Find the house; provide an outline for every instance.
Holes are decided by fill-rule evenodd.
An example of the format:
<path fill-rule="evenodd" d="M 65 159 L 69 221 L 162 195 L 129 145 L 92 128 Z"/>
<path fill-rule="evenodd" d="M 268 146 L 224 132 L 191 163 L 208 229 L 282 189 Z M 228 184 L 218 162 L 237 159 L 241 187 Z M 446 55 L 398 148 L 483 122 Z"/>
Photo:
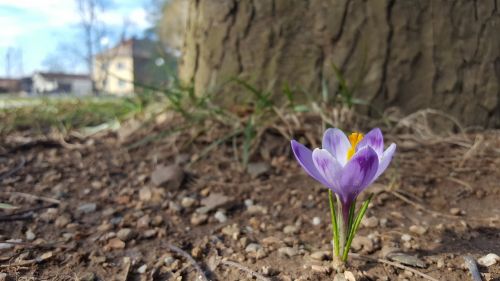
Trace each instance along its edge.
<path fill-rule="evenodd" d="M 21 83 L 20 79 L 6 78 L 0 78 L 0 94 L 11 93 L 17 93 L 20 91 L 21 87 Z"/>
<path fill-rule="evenodd" d="M 168 77 L 164 67 L 164 56 L 161 55 L 157 43 L 148 39 L 137 39 L 133 38 L 128 40 L 123 41 L 114 47 L 96 55 L 93 64 L 93 78 L 97 92 L 116 95 L 131 95 L 145 88 L 160 88 L 165 87 L 168 82 Z"/>
<path fill-rule="evenodd" d="M 27 81 L 30 79 L 26 79 L 25 84 L 30 84 L 31 88 L 28 92 L 41 95 L 52 94 L 57 95 L 68 94 L 80 96 L 92 94 L 92 82 L 87 75 L 70 74 L 62 73 L 40 72 L 35 72 L 31 78 L 31 81 Z"/>

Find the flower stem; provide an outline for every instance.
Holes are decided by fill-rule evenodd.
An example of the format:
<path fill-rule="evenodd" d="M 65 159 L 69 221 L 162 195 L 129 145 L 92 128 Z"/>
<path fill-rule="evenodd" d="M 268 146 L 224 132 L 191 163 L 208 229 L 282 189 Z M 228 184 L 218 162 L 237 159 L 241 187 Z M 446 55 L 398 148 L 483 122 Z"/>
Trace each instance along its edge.
<path fill-rule="evenodd" d="M 363 217 L 367 210 L 369 204 L 372 198 L 373 194 L 371 194 L 368 198 L 362 205 L 356 217 L 355 218 L 353 223 L 349 232 L 349 236 L 346 244 L 344 248 L 342 259 L 344 262 L 347 261 L 348 256 L 351 244 L 354 237 L 357 231 Z"/>
<path fill-rule="evenodd" d="M 335 256 L 340 257 L 339 235 L 339 231 L 337 221 L 337 217 L 335 211 L 334 201 L 333 192 L 330 190 L 328 190 L 329 202 L 330 210 L 331 214 L 332 236 L 332 238 L 334 242 L 334 252 L 333 250 L 334 255 L 333 259 L 335 260 Z"/>

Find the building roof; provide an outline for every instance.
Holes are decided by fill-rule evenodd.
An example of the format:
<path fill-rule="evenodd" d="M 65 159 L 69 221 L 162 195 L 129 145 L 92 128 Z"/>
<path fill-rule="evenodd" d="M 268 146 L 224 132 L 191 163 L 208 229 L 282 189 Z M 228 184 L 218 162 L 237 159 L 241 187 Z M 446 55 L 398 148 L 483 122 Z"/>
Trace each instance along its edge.
<path fill-rule="evenodd" d="M 47 79 L 52 79 L 56 80 L 61 79 L 73 79 L 84 80 L 88 80 L 91 78 L 87 75 L 81 74 L 71 74 L 59 72 L 37 72 L 34 74 L 38 74 L 42 76 Z"/>
<path fill-rule="evenodd" d="M 96 58 L 108 57 L 125 56 L 131 56 L 145 58 L 149 58 L 153 56 L 155 47 L 155 42 L 147 39 L 140 39 L 132 38 L 123 41 L 111 48 L 95 55 Z"/>

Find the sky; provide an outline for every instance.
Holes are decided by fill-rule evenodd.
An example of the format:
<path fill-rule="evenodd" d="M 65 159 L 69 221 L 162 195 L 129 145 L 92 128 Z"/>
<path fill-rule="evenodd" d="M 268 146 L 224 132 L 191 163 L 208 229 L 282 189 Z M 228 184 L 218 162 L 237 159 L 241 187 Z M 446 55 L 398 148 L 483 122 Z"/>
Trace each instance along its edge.
<path fill-rule="evenodd" d="M 47 59 L 55 54 L 61 56 L 61 45 L 70 46 L 81 46 L 82 38 L 78 28 L 79 16 L 76 5 L 74 0 L 0 0 L 0 77 L 5 77 L 10 68 L 10 77 L 17 77 L 29 75 L 34 71 L 45 70 Z M 128 35 L 139 35 L 150 26 L 146 10 L 147 0 L 113 0 L 107 9 L 99 14 L 99 19 L 105 24 L 108 29 L 117 34 L 123 30 L 124 22 L 128 22 L 127 27 Z M 85 68 L 83 62 L 71 68 L 70 72 L 84 72 Z M 113 44 L 117 39 L 113 37 L 101 41 L 105 44 Z M 10 67 L 7 66 L 7 55 L 9 48 L 12 57 Z"/>

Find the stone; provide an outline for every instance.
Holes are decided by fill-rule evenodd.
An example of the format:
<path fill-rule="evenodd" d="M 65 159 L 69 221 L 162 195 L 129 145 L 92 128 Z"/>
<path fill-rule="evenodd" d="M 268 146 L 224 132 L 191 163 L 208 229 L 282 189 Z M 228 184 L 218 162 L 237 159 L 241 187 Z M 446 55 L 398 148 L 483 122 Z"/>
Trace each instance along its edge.
<path fill-rule="evenodd" d="M 268 208 L 264 206 L 260 205 L 256 204 L 258 205 L 251 205 L 247 207 L 247 211 L 248 213 L 253 215 L 254 214 L 267 214 L 268 212 Z"/>
<path fill-rule="evenodd" d="M 147 264 L 144 264 L 137 269 L 137 273 L 142 274 L 144 274 L 146 272 L 147 268 Z"/>
<path fill-rule="evenodd" d="M 133 229 L 127 228 L 122 228 L 116 233 L 116 237 L 117 237 L 121 240 L 126 242 L 133 238 L 134 234 L 132 230 Z"/>
<path fill-rule="evenodd" d="M 53 221 L 57 218 L 58 214 L 58 209 L 56 208 L 48 208 L 47 210 L 40 215 L 40 219 L 46 222 L 49 222 Z"/>
<path fill-rule="evenodd" d="M 125 242 L 117 238 L 113 238 L 109 240 L 107 245 L 105 247 L 109 249 L 124 249 L 125 247 Z"/>
<path fill-rule="evenodd" d="M 161 165 L 157 166 L 151 175 L 151 181 L 154 185 L 159 186 L 163 186 L 170 189 L 178 189 L 181 185 L 184 179 L 185 174 L 181 167 L 176 164 L 165 166 Z"/>
<path fill-rule="evenodd" d="M 219 210 L 215 213 L 214 218 L 221 223 L 225 223 L 227 221 L 227 217 L 224 212 Z"/>
<path fill-rule="evenodd" d="M 320 225 L 321 223 L 321 219 L 318 217 L 314 217 L 312 220 L 312 224 L 315 226 Z"/>
<path fill-rule="evenodd" d="M 69 224 L 70 220 L 68 216 L 64 215 L 62 215 L 57 218 L 54 223 L 56 227 L 60 228 L 64 228 L 65 226 Z"/>
<path fill-rule="evenodd" d="M 237 224 L 231 224 L 233 225 L 224 226 L 226 227 L 222 228 L 221 232 L 226 235 L 233 238 L 233 239 L 237 240 L 240 233 L 240 230 Z"/>
<path fill-rule="evenodd" d="M 200 258 L 202 256 L 203 252 L 203 250 L 199 247 L 198 246 L 194 247 L 191 251 L 191 255 L 195 258 Z"/>
<path fill-rule="evenodd" d="M 163 262 L 165 266 L 169 266 L 175 262 L 176 260 L 175 258 L 169 255 L 168 255 L 164 257 Z"/>
<path fill-rule="evenodd" d="M 191 217 L 190 221 L 192 225 L 196 226 L 199 225 L 206 223 L 208 219 L 208 216 L 206 214 L 202 214 L 194 213 Z"/>
<path fill-rule="evenodd" d="M 491 253 L 488 254 L 482 257 L 477 260 L 478 264 L 487 267 L 489 267 L 496 264 L 498 262 L 500 262 L 500 258 L 497 254 Z"/>
<path fill-rule="evenodd" d="M 288 225 L 283 228 L 283 233 L 286 234 L 294 234 L 298 233 L 299 229 L 297 226 L 293 225 Z"/>
<path fill-rule="evenodd" d="M 415 256 L 409 255 L 402 253 L 394 253 L 388 255 L 388 258 L 394 261 L 398 262 L 402 264 L 417 267 L 424 268 L 428 267 L 426 263 Z"/>
<path fill-rule="evenodd" d="M 198 209 L 195 211 L 201 214 L 205 214 L 217 208 L 222 207 L 232 201 L 232 198 L 224 195 L 225 194 L 219 193 L 212 193 L 207 197 L 202 199 L 200 203 L 204 206 Z"/>
<path fill-rule="evenodd" d="M 183 197 L 181 201 L 181 206 L 185 208 L 189 208 L 193 207 L 196 203 L 196 199 L 189 197 Z"/>
<path fill-rule="evenodd" d="M 458 208 L 452 208 L 449 210 L 450 214 L 455 215 L 455 216 L 462 215 L 462 211 Z"/>
<path fill-rule="evenodd" d="M 311 252 L 310 258 L 311 256 L 311 259 L 319 261 L 323 261 L 329 259 L 330 257 L 330 252 L 328 251 L 317 251 L 312 253 Z"/>
<path fill-rule="evenodd" d="M 364 217 L 361 222 L 362 225 L 369 228 L 374 228 L 378 226 L 379 222 L 379 221 L 376 217 L 372 216 L 373 217 Z"/>
<path fill-rule="evenodd" d="M 148 228 L 150 224 L 151 220 L 150 216 L 149 215 L 145 215 L 138 219 L 137 224 L 136 223 L 137 228 L 141 229 Z"/>
<path fill-rule="evenodd" d="M 144 187 L 140 189 L 139 194 L 139 200 L 145 202 L 150 201 L 152 197 L 152 193 L 151 188 L 147 187 Z"/>
<path fill-rule="evenodd" d="M 96 274 L 93 272 L 88 272 L 86 273 L 85 273 L 80 277 L 76 280 L 85 281 L 95 281 L 96 279 Z"/>
<path fill-rule="evenodd" d="M 91 213 L 95 211 L 96 211 L 97 207 L 96 203 L 88 203 L 80 205 L 77 209 L 77 211 L 81 212 L 85 214 Z"/>
<path fill-rule="evenodd" d="M 354 274 L 350 271 L 344 271 L 344 277 L 349 281 L 356 281 Z"/>
<path fill-rule="evenodd" d="M 26 235 L 26 239 L 29 241 L 33 241 L 36 237 L 35 233 L 30 229 L 28 229 L 25 234 Z"/>
<path fill-rule="evenodd" d="M 155 229 L 147 229 L 149 230 L 145 230 L 142 234 L 142 237 L 147 239 L 152 238 L 156 235 L 158 231 Z"/>
<path fill-rule="evenodd" d="M 271 166 L 266 162 L 256 162 L 252 163 L 249 163 L 247 167 L 247 172 L 254 178 L 256 178 L 267 173 L 271 168 Z"/>
<path fill-rule="evenodd" d="M 328 274 L 332 271 L 332 267 L 331 266 L 319 265 L 314 264 L 310 266 L 312 271 L 324 274 Z"/>
<path fill-rule="evenodd" d="M 420 235 L 424 235 L 423 234 L 427 233 L 428 229 L 427 227 L 417 225 L 413 225 L 409 227 L 410 232 Z"/>
<path fill-rule="evenodd" d="M 6 274 L 8 273 L 0 273 L 0 281 L 5 281 L 6 280 L 8 275 Z"/>
<path fill-rule="evenodd" d="M 251 199 L 246 199 L 245 198 L 244 203 L 247 208 L 254 205 L 254 201 Z"/>
<path fill-rule="evenodd" d="M 278 254 L 282 256 L 291 257 L 295 256 L 299 254 L 299 252 L 296 248 L 288 247 L 282 247 L 278 249 Z"/>
<path fill-rule="evenodd" d="M 401 240 L 405 242 L 408 242 L 412 240 L 412 237 L 408 234 L 404 234 L 401 236 Z"/>
<path fill-rule="evenodd" d="M 363 252 L 368 253 L 372 253 L 374 249 L 374 245 L 372 240 L 367 237 L 356 235 L 352 241 L 351 247 L 353 251 L 358 252 L 362 250 Z"/>
<path fill-rule="evenodd" d="M 250 253 L 255 252 L 255 253 L 261 249 L 262 249 L 262 246 L 260 244 L 256 243 L 251 243 L 247 245 L 245 249 L 245 252 Z"/>
<path fill-rule="evenodd" d="M 335 275 L 333 280 L 336 281 L 348 281 L 343 274 L 339 273 L 335 274 Z"/>

